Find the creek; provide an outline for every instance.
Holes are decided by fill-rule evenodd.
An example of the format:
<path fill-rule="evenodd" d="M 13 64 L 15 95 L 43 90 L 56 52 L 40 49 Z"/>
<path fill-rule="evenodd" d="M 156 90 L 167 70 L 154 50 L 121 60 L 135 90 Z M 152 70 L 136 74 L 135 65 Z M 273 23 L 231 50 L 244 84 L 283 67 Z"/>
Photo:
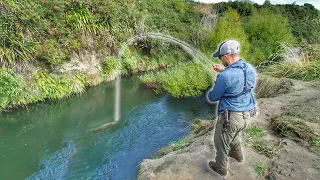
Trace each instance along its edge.
<path fill-rule="evenodd" d="M 151 90 L 146 88 L 137 77 L 121 79 L 121 113 L 119 121 L 115 125 L 96 132 L 89 131 L 105 123 L 114 121 L 114 106 L 115 82 L 104 83 L 96 87 L 89 88 L 86 93 L 80 96 L 75 96 L 57 101 L 43 102 L 30 105 L 26 108 L 17 109 L 7 113 L 0 114 L 0 179 L 124 179 L 134 179 L 138 176 L 139 164 L 144 158 L 152 158 L 156 150 L 188 134 L 191 130 L 191 124 L 195 118 L 208 119 L 216 107 L 207 105 L 204 97 L 180 99 L 174 98 L 169 95 L 157 95 Z"/>

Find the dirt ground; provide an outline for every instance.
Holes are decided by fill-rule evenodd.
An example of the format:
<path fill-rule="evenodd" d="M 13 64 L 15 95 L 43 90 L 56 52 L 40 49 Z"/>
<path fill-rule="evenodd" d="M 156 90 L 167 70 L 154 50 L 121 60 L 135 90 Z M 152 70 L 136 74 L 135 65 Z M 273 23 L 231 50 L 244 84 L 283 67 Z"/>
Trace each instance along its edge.
<path fill-rule="evenodd" d="M 290 80 L 286 80 L 286 91 L 281 90 L 272 94 L 273 98 L 263 98 L 257 99 L 259 114 L 257 118 L 251 120 L 249 125 L 243 134 L 243 148 L 245 159 L 244 163 L 239 163 L 231 157 L 229 160 L 228 175 L 224 178 L 209 169 L 207 165 L 209 160 L 214 160 L 216 151 L 213 142 L 214 125 L 215 120 L 201 121 L 201 130 L 190 139 L 185 142 L 183 148 L 175 151 L 171 150 L 162 157 L 157 159 L 146 159 L 140 165 L 140 171 L 137 179 L 144 180 L 150 179 L 155 180 L 217 180 L 221 179 L 236 180 L 265 179 L 285 180 L 283 179 L 298 180 L 306 179 L 311 180 L 320 180 L 320 143 L 319 139 L 320 129 L 320 82 L 305 82 Z"/>

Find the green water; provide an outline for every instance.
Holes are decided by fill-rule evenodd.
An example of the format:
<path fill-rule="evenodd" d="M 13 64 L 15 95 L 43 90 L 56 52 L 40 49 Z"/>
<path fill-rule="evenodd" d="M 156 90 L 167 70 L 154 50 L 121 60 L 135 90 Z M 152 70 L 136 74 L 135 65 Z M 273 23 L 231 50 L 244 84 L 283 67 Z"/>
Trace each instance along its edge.
<path fill-rule="evenodd" d="M 114 112 L 114 83 L 108 83 L 89 89 L 81 96 L 74 96 L 70 98 L 52 102 L 46 102 L 29 105 L 28 108 L 18 109 L 12 112 L 0 114 L 0 179 L 135 179 L 138 173 L 139 163 L 146 158 L 151 158 L 156 150 L 172 141 L 179 139 L 190 132 L 190 125 L 195 117 L 208 118 L 215 107 L 208 106 L 203 98 L 176 99 L 168 95 L 157 95 L 151 90 L 145 88 L 137 78 L 122 79 L 121 88 L 121 114 L 120 121 L 115 125 L 99 132 L 90 132 L 90 130 L 99 126 L 104 123 L 113 121 Z"/>

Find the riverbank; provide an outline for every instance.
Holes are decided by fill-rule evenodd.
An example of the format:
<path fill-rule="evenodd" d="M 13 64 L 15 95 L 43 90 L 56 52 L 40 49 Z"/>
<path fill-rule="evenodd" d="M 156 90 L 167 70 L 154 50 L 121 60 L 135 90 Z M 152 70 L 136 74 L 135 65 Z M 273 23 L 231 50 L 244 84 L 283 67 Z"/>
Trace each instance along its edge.
<path fill-rule="evenodd" d="M 26 107 L 30 104 L 42 101 L 51 100 L 57 100 L 69 97 L 73 95 L 81 95 L 90 87 L 96 86 L 104 82 L 108 82 L 113 81 L 116 77 L 116 65 L 117 59 L 114 57 L 109 57 L 105 59 L 98 59 L 94 53 L 80 57 L 76 54 L 70 62 L 66 62 L 60 66 L 52 67 L 49 71 L 45 65 L 41 64 L 29 66 L 27 71 L 22 73 L 18 73 L 11 69 L 5 68 L 0 69 L 0 80 L 1 88 L 0 95 L 1 99 L 0 108 L 0 112 L 5 111 L 10 111 L 15 108 L 20 107 Z M 147 57 L 141 57 L 131 52 L 121 62 L 121 76 L 130 76 L 154 70 L 159 70 L 173 66 L 175 62 L 175 59 L 171 62 L 151 59 L 150 61 Z"/>
<path fill-rule="evenodd" d="M 286 84 L 283 88 L 277 88 L 274 83 L 273 87 L 268 86 L 272 90 L 279 89 L 278 93 L 271 93 L 265 98 L 257 99 L 260 114 L 256 119 L 252 120 L 250 124 L 243 133 L 243 147 L 245 158 L 245 163 L 239 163 L 230 157 L 229 162 L 229 175 L 224 179 L 238 179 L 242 180 L 253 179 L 312 179 L 316 180 L 320 171 L 320 111 L 316 108 L 320 106 L 320 86 L 319 82 L 304 82 L 287 79 L 282 79 L 280 84 Z M 171 144 L 156 153 L 162 156 L 157 156 L 153 159 L 146 159 L 140 165 L 140 171 L 138 179 L 142 180 L 149 179 L 195 179 L 199 180 L 204 179 L 223 179 L 219 175 L 208 169 L 207 162 L 214 159 L 215 153 L 215 148 L 213 142 L 213 135 L 215 120 L 198 122 L 195 126 L 201 127 L 195 134 L 194 132 L 184 141 L 177 141 Z M 262 85 L 257 90 L 263 91 Z M 180 148 L 176 149 L 177 142 Z M 260 93 L 260 97 L 264 96 Z"/>

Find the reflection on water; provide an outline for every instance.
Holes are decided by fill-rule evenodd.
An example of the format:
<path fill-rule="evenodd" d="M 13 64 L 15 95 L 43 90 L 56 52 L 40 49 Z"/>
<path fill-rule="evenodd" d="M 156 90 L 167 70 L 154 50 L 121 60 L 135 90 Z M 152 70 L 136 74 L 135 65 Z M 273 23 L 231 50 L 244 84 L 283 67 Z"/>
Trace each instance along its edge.
<path fill-rule="evenodd" d="M 26 109 L 20 109 L 10 113 L 0 114 L 0 179 L 105 179 L 133 179 L 137 176 L 139 163 L 145 158 L 150 158 L 157 149 L 187 134 L 190 130 L 190 125 L 195 117 L 208 118 L 215 107 L 208 106 L 203 98 L 176 99 L 168 95 L 156 95 L 150 90 L 141 85 L 137 78 L 122 79 L 122 96 L 121 101 L 122 114 L 118 123 L 101 131 L 95 132 L 89 131 L 105 123 L 113 121 L 113 105 L 114 87 L 113 83 L 104 84 L 90 89 L 81 97 L 74 97 L 53 102 L 47 102 L 31 105 Z"/>

